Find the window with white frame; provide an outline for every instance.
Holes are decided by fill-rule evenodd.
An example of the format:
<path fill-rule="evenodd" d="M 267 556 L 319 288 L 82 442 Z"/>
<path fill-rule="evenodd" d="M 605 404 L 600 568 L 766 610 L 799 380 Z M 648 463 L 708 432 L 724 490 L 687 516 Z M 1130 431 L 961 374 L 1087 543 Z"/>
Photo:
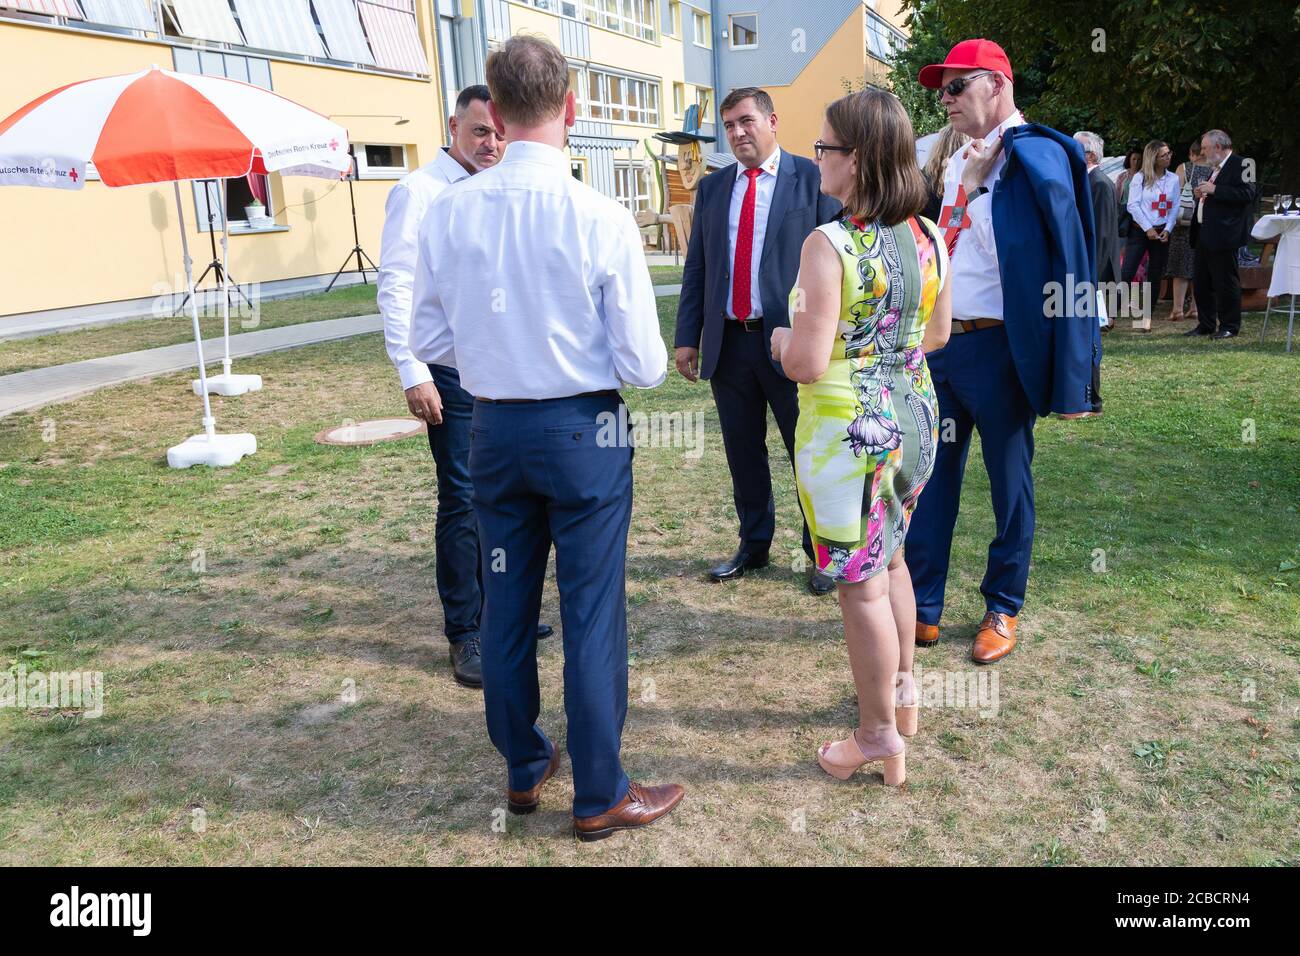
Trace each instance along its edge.
<path fill-rule="evenodd" d="M 681 37 L 681 7 L 680 0 L 669 0 L 668 8 L 669 16 L 669 25 L 667 30 L 667 34 L 675 37 Z"/>
<path fill-rule="evenodd" d="M 885 62 L 891 62 L 895 55 L 907 49 L 908 43 L 907 38 L 876 13 L 869 10 L 867 25 L 867 52 L 872 56 Z"/>
<path fill-rule="evenodd" d="M 711 38 L 710 17 L 706 14 L 692 10 L 693 26 L 693 38 L 696 45 L 704 47 L 711 47 Z"/>
<path fill-rule="evenodd" d="M 659 126 L 659 84 L 653 81 L 590 68 L 586 69 L 586 82 L 579 85 L 586 90 L 584 107 L 588 118 L 602 120 Z"/>
<path fill-rule="evenodd" d="M 754 12 L 744 14 L 732 14 L 729 18 L 729 40 L 730 48 L 734 50 L 756 49 L 758 45 L 757 28 L 758 15 Z"/>
<path fill-rule="evenodd" d="M 356 143 L 353 148 L 356 161 L 358 179 L 396 179 L 405 176 L 409 171 L 406 146 L 398 144 L 388 144 Z"/>
<path fill-rule="evenodd" d="M 650 177 L 649 170 L 643 162 L 623 160 L 614 160 L 614 173 L 615 198 L 634 214 L 650 208 Z"/>
<path fill-rule="evenodd" d="M 685 87 L 683 83 L 673 82 L 673 112 L 674 116 L 679 118 L 685 115 Z"/>
<path fill-rule="evenodd" d="M 657 17 L 657 0 L 518 0 L 576 19 L 580 19 L 589 24 L 649 41 L 654 41 L 658 32 Z"/>

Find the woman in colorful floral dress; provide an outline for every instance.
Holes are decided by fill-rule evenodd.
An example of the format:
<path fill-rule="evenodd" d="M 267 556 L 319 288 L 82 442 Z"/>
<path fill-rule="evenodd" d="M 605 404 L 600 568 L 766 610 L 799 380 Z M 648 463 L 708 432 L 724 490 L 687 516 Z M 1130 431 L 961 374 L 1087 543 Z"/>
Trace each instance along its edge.
<path fill-rule="evenodd" d="M 796 477 L 819 568 L 836 581 L 859 705 L 859 725 L 852 737 L 822 746 L 817 758 L 825 771 L 844 780 L 868 761 L 883 760 L 885 783 L 896 786 L 905 779 L 904 737 L 916 732 L 915 690 L 910 679 L 915 628 L 915 601 L 902 550 L 910 516 L 933 467 L 938 437 L 937 403 L 924 353 L 943 346 L 951 329 L 946 248 L 935 224 L 919 216 L 927 195 L 915 158 L 913 131 L 906 112 L 893 94 L 871 88 L 831 103 L 816 150 L 823 191 L 844 203 L 844 218 L 815 230 L 803 244 L 799 279 L 791 295 L 792 328 L 774 330 L 773 355 L 799 387 L 799 417 L 796 435 Z"/>

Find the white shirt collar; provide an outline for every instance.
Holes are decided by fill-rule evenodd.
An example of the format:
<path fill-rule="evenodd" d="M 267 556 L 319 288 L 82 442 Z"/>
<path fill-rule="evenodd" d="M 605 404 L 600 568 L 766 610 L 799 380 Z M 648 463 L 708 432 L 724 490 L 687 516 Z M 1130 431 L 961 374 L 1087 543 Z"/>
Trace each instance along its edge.
<path fill-rule="evenodd" d="M 560 149 L 539 142 L 524 140 L 519 140 L 507 144 L 501 163 L 530 163 L 553 167 L 566 173 L 569 173 L 569 160 Z"/>
<path fill-rule="evenodd" d="M 470 173 L 452 156 L 448 148 L 442 147 L 438 152 L 435 162 L 449 183 L 453 183 L 469 177 Z"/>
<path fill-rule="evenodd" d="M 764 172 L 774 176 L 778 175 L 781 159 L 781 151 L 778 144 L 771 154 L 758 168 Z M 738 181 L 743 174 L 745 168 L 742 163 L 736 162 L 737 170 L 736 175 Z"/>

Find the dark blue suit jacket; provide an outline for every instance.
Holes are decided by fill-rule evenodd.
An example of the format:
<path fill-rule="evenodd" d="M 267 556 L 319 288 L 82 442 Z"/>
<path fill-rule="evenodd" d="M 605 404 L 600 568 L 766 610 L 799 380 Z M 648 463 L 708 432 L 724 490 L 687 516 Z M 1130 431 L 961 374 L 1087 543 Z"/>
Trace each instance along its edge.
<path fill-rule="evenodd" d="M 675 335 L 675 347 L 700 348 L 700 377 L 709 379 L 716 368 L 724 326 L 730 281 L 729 216 L 733 188 L 741 167 L 738 163 L 705 176 L 698 185 L 692 228 L 683 275 Z M 788 298 L 797 278 L 802 243 L 817 226 L 834 220 L 840 214 L 840 202 L 820 192 L 820 172 L 812 161 L 783 150 L 766 226 L 759 269 L 759 286 L 764 322 L 764 334 L 769 360 L 772 329 L 789 325 Z"/>
<path fill-rule="evenodd" d="M 1053 129 L 1034 123 L 1007 128 L 1001 140 L 1006 161 L 992 194 L 992 217 L 1003 295 L 1005 329 L 1017 373 L 1032 407 L 1040 415 L 1094 410 L 1093 367 L 1101 358 L 1100 332 L 1094 297 L 1086 297 L 1078 309 L 1072 289 L 1092 282 L 1095 275 L 1094 219 L 1090 187 L 1082 150 L 1076 141 Z M 1049 316 L 1046 303 L 1048 283 L 1059 283 L 1064 295 L 1064 315 Z"/>

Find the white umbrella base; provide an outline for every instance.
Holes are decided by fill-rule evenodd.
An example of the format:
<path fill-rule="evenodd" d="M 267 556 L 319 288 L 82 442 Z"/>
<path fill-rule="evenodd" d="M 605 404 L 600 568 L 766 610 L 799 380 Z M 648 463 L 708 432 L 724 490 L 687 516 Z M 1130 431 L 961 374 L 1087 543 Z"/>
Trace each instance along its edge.
<path fill-rule="evenodd" d="M 168 449 L 167 456 L 169 468 L 182 469 L 198 464 L 214 467 L 227 467 L 256 452 L 257 446 L 255 435 L 247 433 L 231 434 L 195 435 L 178 445 Z"/>
<path fill-rule="evenodd" d="M 225 396 L 235 396 L 262 389 L 262 376 L 247 374 L 220 374 L 207 378 L 207 390 L 209 394 L 215 394 Z M 202 395 L 202 383 L 196 378 L 192 383 L 192 389 L 195 395 Z"/>

